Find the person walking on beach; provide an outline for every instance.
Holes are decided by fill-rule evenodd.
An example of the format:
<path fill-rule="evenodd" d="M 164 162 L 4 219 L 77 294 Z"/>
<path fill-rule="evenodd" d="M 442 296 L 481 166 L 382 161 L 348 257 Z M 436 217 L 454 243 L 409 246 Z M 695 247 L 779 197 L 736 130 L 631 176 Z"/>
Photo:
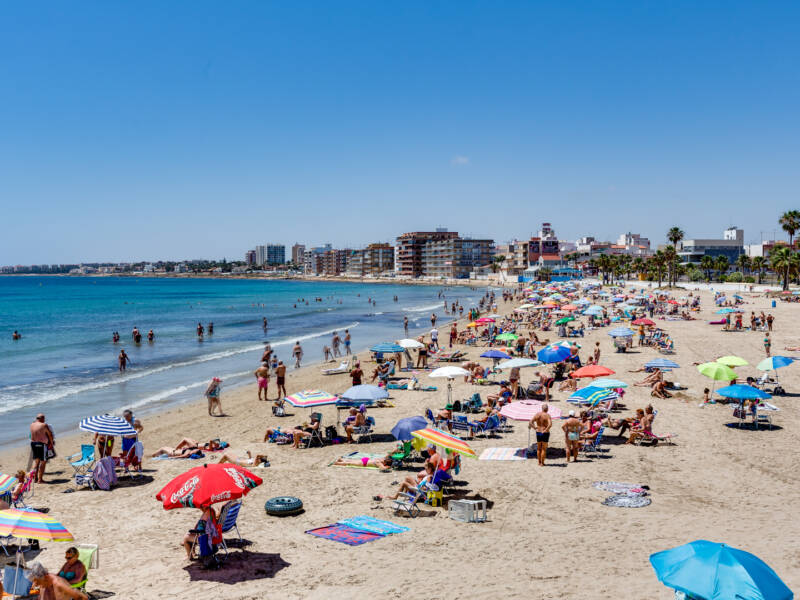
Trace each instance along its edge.
<path fill-rule="evenodd" d="M 258 400 L 268 400 L 268 387 L 270 375 L 269 369 L 269 365 L 267 362 L 263 362 L 259 368 L 253 373 L 257 380 L 258 390 L 257 389 Z M 264 397 L 262 399 L 262 389 Z"/>
<path fill-rule="evenodd" d="M 129 362 L 130 364 L 130 358 L 122 348 L 118 357 L 119 369 L 120 373 L 121 372 L 125 371 Z"/>
<path fill-rule="evenodd" d="M 539 466 L 545 465 L 547 447 L 549 442 L 550 430 L 552 426 L 552 420 L 548 412 L 548 404 L 544 403 L 541 407 L 541 411 L 536 413 L 529 424 L 529 428 L 535 429 L 537 442 L 537 455 Z"/>
<path fill-rule="evenodd" d="M 451 326 L 449 337 L 449 347 L 452 348 L 453 344 L 456 342 L 458 334 L 457 330 L 457 326 L 455 322 L 453 322 Z"/>
<path fill-rule="evenodd" d="M 276 400 L 280 400 L 281 398 L 286 396 L 285 379 L 286 371 L 286 367 L 282 361 L 279 361 L 275 370 L 276 376 L 276 383 L 278 394 Z"/>
<path fill-rule="evenodd" d="M 221 379 L 214 377 L 206 390 L 205 395 L 208 401 L 208 412 L 209 416 L 225 416 L 221 405 L 220 395 L 221 389 Z M 218 409 L 218 414 L 214 415 L 214 409 Z"/>
<path fill-rule="evenodd" d="M 349 356 L 352 354 L 351 351 L 351 336 L 348 329 L 346 329 L 345 332 L 344 342 L 345 350 L 345 354 Z"/>
<path fill-rule="evenodd" d="M 569 410 L 569 417 L 563 424 L 562 429 L 565 434 L 566 453 L 567 463 L 571 462 L 569 457 L 573 457 L 573 462 L 577 462 L 580 442 L 580 438 L 581 424 L 580 420 L 575 417 L 575 410 Z"/>
<path fill-rule="evenodd" d="M 599 341 L 595 343 L 594 356 L 594 363 L 595 365 L 599 365 L 601 351 L 600 348 L 600 343 Z"/>
<path fill-rule="evenodd" d="M 34 462 L 33 469 L 35 483 L 44 483 L 43 479 L 48 458 L 48 450 L 54 449 L 55 442 L 52 430 L 46 422 L 44 414 L 39 413 L 36 418 L 30 426 L 30 438 L 31 454 Z"/>
<path fill-rule="evenodd" d="M 324 362 L 328 362 L 332 360 L 331 350 L 329 346 L 325 345 L 323 347 L 323 356 Z"/>
<path fill-rule="evenodd" d="M 434 328 L 436 323 L 437 317 L 435 313 L 432 313 L 431 316 L 430 321 L 431 319 L 431 324 L 432 328 Z"/>
<path fill-rule="evenodd" d="M 408 335 L 408 330 L 409 332 L 408 325 L 409 321 L 407 316 L 404 316 L 403 320 L 404 326 L 404 333 L 407 339 Z"/>
<path fill-rule="evenodd" d="M 301 360 L 303 355 L 303 351 L 299 341 L 298 340 L 293 348 L 292 354 L 295 358 L 295 364 L 294 366 L 296 369 L 301 367 Z"/>
<path fill-rule="evenodd" d="M 268 341 L 264 342 L 265 346 L 264 351 L 261 358 L 261 362 L 265 362 L 268 363 L 270 362 L 270 358 L 273 352 L 271 346 Z"/>
<path fill-rule="evenodd" d="M 771 341 L 769 332 L 767 332 L 763 341 L 765 352 L 767 357 L 770 357 L 771 349 Z"/>
<path fill-rule="evenodd" d="M 354 368 L 350 371 L 350 375 L 352 380 L 352 386 L 362 385 L 363 372 L 360 366 L 360 362 L 357 361 L 354 366 Z"/>
<path fill-rule="evenodd" d="M 770 332 L 772 332 L 773 328 L 773 323 L 774 319 L 773 314 L 769 313 L 766 318 L 768 330 Z"/>
<path fill-rule="evenodd" d="M 438 330 L 434 327 L 430 332 L 431 339 L 431 343 L 435 352 L 439 350 L 438 337 Z"/>
<path fill-rule="evenodd" d="M 338 333 L 334 330 L 332 338 L 332 349 L 334 358 L 341 356 L 340 345 L 341 341 Z"/>

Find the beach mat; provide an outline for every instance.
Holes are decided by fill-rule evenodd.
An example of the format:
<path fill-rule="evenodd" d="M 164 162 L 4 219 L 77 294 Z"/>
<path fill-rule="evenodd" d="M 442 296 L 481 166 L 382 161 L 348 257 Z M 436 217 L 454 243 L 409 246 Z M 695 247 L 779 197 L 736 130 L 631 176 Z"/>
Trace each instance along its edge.
<path fill-rule="evenodd" d="M 338 521 L 338 524 L 364 531 L 375 533 L 382 535 L 388 535 L 406 532 L 410 530 L 410 528 L 387 521 L 373 518 L 373 517 L 362 515 Z"/>
<path fill-rule="evenodd" d="M 360 545 L 386 536 L 381 534 L 353 528 L 345 525 L 337 524 L 327 526 L 308 530 L 305 533 L 318 537 L 331 540 L 353 546 Z"/>
<path fill-rule="evenodd" d="M 651 504 L 651 500 L 649 497 L 637 496 L 630 496 L 626 494 L 621 494 L 608 497 L 602 503 L 603 505 L 616 507 L 635 508 L 643 507 Z"/>
<path fill-rule="evenodd" d="M 513 461 L 522 460 L 526 460 L 526 448 L 515 448 L 491 447 L 484 450 L 480 455 L 479 460 Z"/>
<path fill-rule="evenodd" d="M 649 488 L 644 485 L 609 481 L 598 481 L 593 482 L 592 486 L 597 489 L 610 492 L 614 494 L 641 495 L 645 495 Z"/>

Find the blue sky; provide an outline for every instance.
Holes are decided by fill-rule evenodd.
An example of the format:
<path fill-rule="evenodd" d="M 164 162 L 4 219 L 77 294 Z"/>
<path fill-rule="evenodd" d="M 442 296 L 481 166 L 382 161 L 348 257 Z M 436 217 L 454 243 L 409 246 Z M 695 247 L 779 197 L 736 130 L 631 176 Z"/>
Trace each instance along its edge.
<path fill-rule="evenodd" d="M 0 194 L 4 225 L 0 245 L 0 264 L 199 257 L 240 258 L 246 249 L 263 242 L 351 245 L 390 239 L 404 231 L 440 226 L 502 240 L 529 236 L 545 220 L 552 222 L 560 236 L 614 238 L 627 229 L 662 241 L 668 226 L 680 225 L 690 237 L 713 237 L 732 224 L 744 227 L 747 242 L 771 236 L 780 212 L 798 207 L 798 160 L 800 152 L 799 4 L 786 2 L 307 2 L 191 2 L 9 3 L 0 8 Z"/>

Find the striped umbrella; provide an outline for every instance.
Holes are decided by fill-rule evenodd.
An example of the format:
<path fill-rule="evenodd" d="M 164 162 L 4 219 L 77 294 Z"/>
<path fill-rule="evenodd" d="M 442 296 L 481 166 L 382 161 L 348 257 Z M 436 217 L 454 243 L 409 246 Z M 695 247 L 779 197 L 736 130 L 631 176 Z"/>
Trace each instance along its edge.
<path fill-rule="evenodd" d="M 573 393 L 567 400 L 569 403 L 580 404 L 584 404 L 594 406 L 603 401 L 618 397 L 618 394 L 610 389 L 606 388 L 600 388 L 592 386 L 588 386 Z"/>
<path fill-rule="evenodd" d="M 28 508 L 22 509 L 12 508 L 0 511 L 0 535 L 9 536 L 25 539 L 34 539 L 46 541 L 65 542 L 74 540 L 72 534 L 57 520 L 50 516 Z"/>
<path fill-rule="evenodd" d="M 18 482 L 17 478 L 10 475 L 0 474 L 0 495 L 4 494 L 13 488 Z"/>
<path fill-rule="evenodd" d="M 465 456 L 476 458 L 475 453 L 468 444 L 459 438 L 439 429 L 431 427 L 411 432 L 412 436 L 429 442 L 437 446 L 447 448 Z"/>
<path fill-rule="evenodd" d="M 671 360 L 663 358 L 658 358 L 651 360 L 644 364 L 645 368 L 658 368 L 662 370 L 667 370 L 681 367 L 677 363 Z"/>
<path fill-rule="evenodd" d="M 135 436 L 137 433 L 129 422 L 120 417 L 106 414 L 92 417 L 88 417 L 80 421 L 79 428 L 84 431 L 105 435 L 118 436 Z"/>
<path fill-rule="evenodd" d="M 338 401 L 336 396 L 320 390 L 303 390 L 303 391 L 287 396 L 286 399 L 292 406 L 299 408 L 310 408 L 334 404 Z"/>

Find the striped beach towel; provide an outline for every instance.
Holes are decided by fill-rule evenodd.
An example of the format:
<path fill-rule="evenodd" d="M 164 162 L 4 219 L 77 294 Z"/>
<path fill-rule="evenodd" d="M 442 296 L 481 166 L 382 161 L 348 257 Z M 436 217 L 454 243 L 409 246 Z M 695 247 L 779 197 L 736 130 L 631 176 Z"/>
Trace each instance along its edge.
<path fill-rule="evenodd" d="M 478 460 L 511 461 L 519 461 L 526 460 L 526 448 L 521 448 L 490 447 L 484 450 Z"/>
<path fill-rule="evenodd" d="M 387 521 L 373 518 L 373 517 L 363 515 L 347 519 L 338 521 L 338 524 L 347 526 L 356 529 L 367 531 L 384 535 L 389 535 L 409 531 L 408 527 L 403 526 Z"/>

